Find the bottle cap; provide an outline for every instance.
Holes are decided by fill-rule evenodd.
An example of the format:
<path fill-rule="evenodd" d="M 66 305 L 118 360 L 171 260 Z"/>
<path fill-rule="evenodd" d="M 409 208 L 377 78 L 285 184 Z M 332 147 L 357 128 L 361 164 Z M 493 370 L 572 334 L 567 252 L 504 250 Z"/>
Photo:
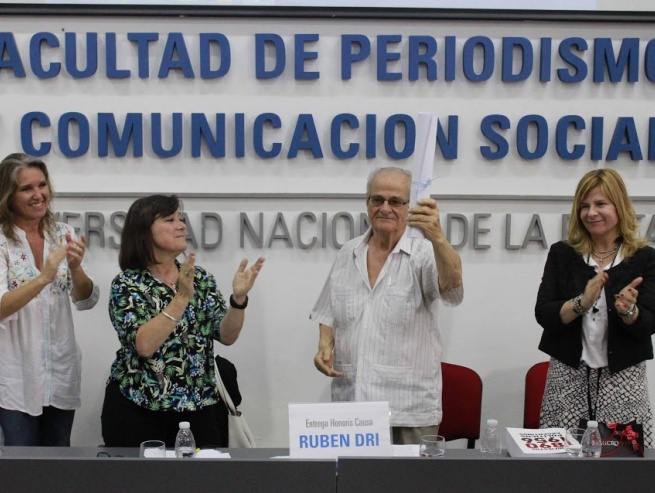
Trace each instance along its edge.
<path fill-rule="evenodd" d="M 490 426 L 498 426 L 498 421 L 495 419 L 488 419 L 487 421 L 487 425 Z"/>
<path fill-rule="evenodd" d="M 179 422 L 179 429 L 189 429 L 190 427 L 190 423 L 186 421 L 182 421 L 184 422 Z"/>
<path fill-rule="evenodd" d="M 598 422 L 593 420 L 589 420 L 588 422 L 587 420 L 587 427 L 594 428 L 598 428 Z"/>

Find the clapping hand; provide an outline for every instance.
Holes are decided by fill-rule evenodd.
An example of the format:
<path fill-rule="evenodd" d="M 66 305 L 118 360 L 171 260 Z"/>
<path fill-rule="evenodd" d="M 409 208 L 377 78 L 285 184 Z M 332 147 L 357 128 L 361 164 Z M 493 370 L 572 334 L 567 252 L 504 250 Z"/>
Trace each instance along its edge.
<path fill-rule="evenodd" d="M 619 314 L 627 312 L 636 304 L 639 293 L 636 288 L 640 285 L 643 280 L 643 277 L 638 277 L 620 291 L 615 297 L 615 308 Z"/>
<path fill-rule="evenodd" d="M 589 280 L 585 288 L 581 301 L 582 306 L 587 309 L 593 306 L 600 295 L 602 289 L 609 278 L 608 274 L 604 271 L 600 271 L 596 276 Z"/>
<path fill-rule="evenodd" d="M 60 264 L 67 255 L 68 247 L 63 247 L 51 252 L 47 257 L 45 262 L 41 270 L 41 275 L 45 280 L 48 284 L 52 283 L 56 277 L 58 268 Z"/>
<path fill-rule="evenodd" d="M 76 271 L 81 265 L 85 253 L 86 245 L 86 239 L 83 235 L 78 239 L 73 238 L 71 234 L 67 232 L 66 237 L 66 245 L 65 250 L 68 267 L 72 272 Z"/>
<path fill-rule="evenodd" d="M 178 293 L 186 299 L 192 299 L 195 291 L 194 288 L 195 266 L 195 253 L 190 253 L 185 259 L 183 263 L 180 266 L 178 281 Z"/>
<path fill-rule="evenodd" d="M 237 303 L 243 303 L 248 293 L 253 286 L 263 265 L 265 260 L 263 257 L 259 257 L 255 263 L 250 267 L 246 269 L 248 264 L 248 260 L 244 258 L 240 263 L 233 280 L 233 297 Z"/>

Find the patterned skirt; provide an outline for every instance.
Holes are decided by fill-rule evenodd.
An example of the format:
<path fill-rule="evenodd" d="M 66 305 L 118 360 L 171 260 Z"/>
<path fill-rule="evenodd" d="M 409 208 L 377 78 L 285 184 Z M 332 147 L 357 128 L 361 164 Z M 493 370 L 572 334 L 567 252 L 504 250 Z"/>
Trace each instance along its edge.
<path fill-rule="evenodd" d="M 648 386 L 646 374 L 646 362 L 642 362 L 612 375 L 607 368 L 592 369 L 582 362 L 577 370 L 551 357 L 540 415 L 540 428 L 563 427 L 577 427 L 580 419 L 590 419 L 590 411 L 595 414 L 595 419 L 602 422 L 614 422 L 625 423 L 635 420 L 643 425 L 644 435 L 644 447 L 653 448 L 653 420 L 648 393 Z"/>

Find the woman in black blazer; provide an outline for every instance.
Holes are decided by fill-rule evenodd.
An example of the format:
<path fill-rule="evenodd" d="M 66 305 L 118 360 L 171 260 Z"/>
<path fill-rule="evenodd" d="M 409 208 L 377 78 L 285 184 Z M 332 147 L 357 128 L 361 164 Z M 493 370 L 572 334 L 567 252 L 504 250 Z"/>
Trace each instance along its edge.
<path fill-rule="evenodd" d="M 540 427 L 574 427 L 582 418 L 626 423 L 635 420 L 644 426 L 646 448 L 652 446 L 652 419 L 646 374 L 646 360 L 654 358 L 651 336 L 655 330 L 655 252 L 638 233 L 635 212 L 622 179 L 615 170 L 600 169 L 586 173 L 577 186 L 571 213 L 567 240 L 551 245 L 538 294 L 535 310 L 537 322 L 544 328 L 539 348 L 551 356 L 540 421 Z"/>

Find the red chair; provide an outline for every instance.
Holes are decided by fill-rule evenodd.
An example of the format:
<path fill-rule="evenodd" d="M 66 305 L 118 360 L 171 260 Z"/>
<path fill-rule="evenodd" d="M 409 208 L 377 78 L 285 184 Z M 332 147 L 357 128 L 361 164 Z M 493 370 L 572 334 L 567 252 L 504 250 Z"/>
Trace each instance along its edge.
<path fill-rule="evenodd" d="M 526 375 L 525 386 L 524 418 L 523 427 L 530 429 L 539 429 L 540 410 L 545 389 L 547 374 L 549 366 L 549 361 L 534 364 L 528 371 Z"/>
<path fill-rule="evenodd" d="M 461 439 L 468 439 L 467 448 L 475 449 L 475 440 L 479 439 L 480 433 L 482 390 L 482 381 L 479 375 L 472 369 L 454 364 L 441 363 L 442 377 L 442 402 L 443 416 L 439 428 L 439 434 L 445 437 L 446 441 Z"/>

